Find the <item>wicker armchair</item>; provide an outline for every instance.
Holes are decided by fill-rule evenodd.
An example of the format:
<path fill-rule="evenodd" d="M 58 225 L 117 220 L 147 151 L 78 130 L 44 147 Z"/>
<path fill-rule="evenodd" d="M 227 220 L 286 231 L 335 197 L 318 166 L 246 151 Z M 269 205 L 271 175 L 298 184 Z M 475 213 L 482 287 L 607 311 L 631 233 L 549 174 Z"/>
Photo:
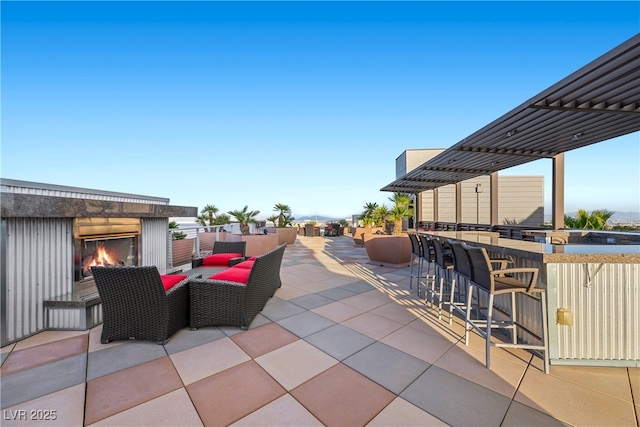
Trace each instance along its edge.
<path fill-rule="evenodd" d="M 243 260 L 246 254 L 246 242 L 244 241 L 231 242 L 221 241 L 215 241 L 213 247 L 211 255 L 222 254 L 228 254 L 230 253 L 241 254 L 240 258 Z M 192 260 L 192 268 L 202 267 L 203 262 L 206 257 L 201 258 L 196 258 Z M 232 263 L 228 264 L 232 266 Z"/>
<path fill-rule="evenodd" d="M 262 310 L 269 299 L 281 285 L 280 270 L 282 260 L 286 245 L 286 243 L 270 251 L 255 258 L 246 284 L 228 281 L 205 279 L 192 279 L 189 284 L 190 292 L 190 326 L 192 330 L 206 326 L 239 326 L 247 330 L 255 316 Z"/>
<path fill-rule="evenodd" d="M 113 340 L 126 340 L 131 339 L 155 341 L 159 344 L 165 344 L 174 333 L 188 324 L 188 307 L 189 303 L 188 282 L 193 277 L 188 277 L 165 291 L 161 277 L 155 266 L 132 267 L 110 266 L 93 266 L 91 270 L 102 302 L 103 316 L 103 324 L 101 343 L 105 344 Z"/>

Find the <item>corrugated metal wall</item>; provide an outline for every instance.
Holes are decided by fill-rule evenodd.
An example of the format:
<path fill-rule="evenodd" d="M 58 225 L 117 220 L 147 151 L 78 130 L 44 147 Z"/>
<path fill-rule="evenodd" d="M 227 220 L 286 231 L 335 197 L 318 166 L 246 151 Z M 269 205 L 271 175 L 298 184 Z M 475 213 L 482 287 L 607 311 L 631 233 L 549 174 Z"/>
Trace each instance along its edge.
<path fill-rule="evenodd" d="M 553 302 L 556 307 L 570 309 L 573 314 L 574 322 L 573 326 L 556 325 L 558 353 L 557 357 L 561 359 L 601 359 L 625 361 L 631 360 L 640 363 L 640 265 L 636 264 L 555 264 L 552 270 L 554 275 L 548 279 L 556 283 L 557 293 Z M 554 317 L 549 322 L 555 324 Z"/>
<path fill-rule="evenodd" d="M 43 307 L 43 300 L 71 292 L 73 284 L 73 219 L 43 219 L 5 218 L 3 222 L 3 261 L 4 267 L 2 273 L 2 344 L 22 338 L 42 330 L 46 327 L 45 311 Z"/>
<path fill-rule="evenodd" d="M 140 265 L 150 266 L 155 265 L 161 274 L 166 274 L 168 267 L 168 240 L 170 237 L 168 231 L 168 218 L 142 218 L 141 254 Z"/>
<path fill-rule="evenodd" d="M 87 330 L 103 322 L 102 307 L 101 303 L 83 309 L 77 308 L 49 308 L 46 312 L 48 329 L 55 330 Z"/>

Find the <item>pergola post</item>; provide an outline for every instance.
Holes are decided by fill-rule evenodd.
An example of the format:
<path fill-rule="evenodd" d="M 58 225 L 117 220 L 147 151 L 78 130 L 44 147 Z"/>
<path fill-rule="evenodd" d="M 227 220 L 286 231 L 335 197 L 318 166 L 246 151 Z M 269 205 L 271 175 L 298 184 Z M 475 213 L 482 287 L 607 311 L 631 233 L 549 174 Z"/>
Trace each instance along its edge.
<path fill-rule="evenodd" d="M 434 225 L 439 221 L 438 212 L 439 209 L 438 204 L 438 188 L 433 189 L 433 211 Z"/>
<path fill-rule="evenodd" d="M 456 182 L 455 187 L 455 218 L 456 228 L 462 221 L 462 182 Z"/>
<path fill-rule="evenodd" d="M 498 225 L 498 200 L 499 202 L 498 193 L 498 172 L 494 172 L 489 175 L 490 179 L 490 223 L 491 227 Z"/>
<path fill-rule="evenodd" d="M 564 227 L 564 178 L 565 174 L 564 161 L 564 153 L 561 153 L 552 158 L 552 217 L 552 226 L 554 230 L 558 230 Z"/>

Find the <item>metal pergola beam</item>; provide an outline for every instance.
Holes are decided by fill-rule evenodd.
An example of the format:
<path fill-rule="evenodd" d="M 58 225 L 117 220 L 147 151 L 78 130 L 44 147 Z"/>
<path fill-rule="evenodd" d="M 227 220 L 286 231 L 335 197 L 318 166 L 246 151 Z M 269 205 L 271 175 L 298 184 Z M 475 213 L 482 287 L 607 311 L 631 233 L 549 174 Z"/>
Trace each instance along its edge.
<path fill-rule="evenodd" d="M 635 132 L 640 131 L 640 49 L 640 33 L 633 37 L 474 133 L 383 188 L 380 191 L 400 191 L 414 194 L 496 172 L 543 158 L 554 159 L 566 152 Z M 554 202 L 559 206 L 556 193 L 564 193 L 554 184 Z"/>

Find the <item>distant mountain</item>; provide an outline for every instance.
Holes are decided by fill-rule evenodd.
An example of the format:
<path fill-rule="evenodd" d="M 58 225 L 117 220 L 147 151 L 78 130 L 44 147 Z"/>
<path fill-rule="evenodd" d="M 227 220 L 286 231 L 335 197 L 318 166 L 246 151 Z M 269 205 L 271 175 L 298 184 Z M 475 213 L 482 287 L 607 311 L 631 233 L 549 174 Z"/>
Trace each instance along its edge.
<path fill-rule="evenodd" d="M 316 216 L 317 215 L 298 216 L 294 215 L 295 221 L 299 222 L 310 221 L 324 222 L 333 221 L 337 221 L 346 218 L 341 218 L 333 217 L 325 215 L 320 215 L 320 214 Z"/>

